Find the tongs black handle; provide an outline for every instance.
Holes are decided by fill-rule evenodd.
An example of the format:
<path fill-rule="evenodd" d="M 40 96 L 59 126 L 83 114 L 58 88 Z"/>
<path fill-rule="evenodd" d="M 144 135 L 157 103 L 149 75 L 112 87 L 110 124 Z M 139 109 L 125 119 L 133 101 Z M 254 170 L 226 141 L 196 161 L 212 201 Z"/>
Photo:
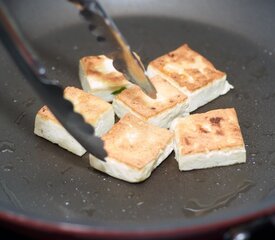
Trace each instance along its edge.
<path fill-rule="evenodd" d="M 103 161 L 107 155 L 104 149 L 104 145 L 102 140 L 94 135 L 94 128 L 90 125 L 86 123 L 81 115 L 75 112 L 74 112 L 72 103 L 63 98 L 63 87 L 57 83 L 59 81 L 49 80 L 46 75 L 46 70 L 20 32 L 12 18 L 9 14 L 3 2 L 0 0 L 0 38 L 13 59 L 29 83 L 34 89 L 56 117 L 66 129 L 86 150 L 94 155 Z"/>

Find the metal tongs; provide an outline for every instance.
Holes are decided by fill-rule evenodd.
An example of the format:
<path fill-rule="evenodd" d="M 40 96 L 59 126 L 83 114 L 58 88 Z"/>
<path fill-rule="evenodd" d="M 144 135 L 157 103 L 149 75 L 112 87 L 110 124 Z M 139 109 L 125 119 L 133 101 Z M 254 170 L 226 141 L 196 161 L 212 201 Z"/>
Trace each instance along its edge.
<path fill-rule="evenodd" d="M 71 135 L 89 152 L 98 158 L 104 161 L 107 154 L 105 150 L 103 141 L 98 137 L 94 135 L 94 128 L 85 122 L 81 114 L 74 112 L 72 103 L 63 98 L 63 88 L 57 81 L 48 79 L 46 73 L 46 68 L 40 62 L 38 58 L 20 32 L 12 18 L 9 14 L 2 0 L 0 0 L 0 38 L 15 62 L 30 84 L 53 113 L 56 117 Z M 68 0 L 76 5 L 80 9 L 80 13 L 89 24 L 90 29 L 98 27 L 99 31 L 102 35 L 97 38 L 100 40 L 106 40 L 114 47 L 114 51 L 108 55 L 114 60 L 114 66 L 125 74 L 126 78 L 132 82 L 140 86 L 145 93 L 152 97 L 156 97 L 156 91 L 155 89 L 145 74 L 144 67 L 138 58 L 131 52 L 130 48 L 110 17 L 109 18 L 98 2 L 94 0 Z"/>
<path fill-rule="evenodd" d="M 89 29 L 96 34 L 99 42 L 103 41 L 110 46 L 113 51 L 105 55 L 113 59 L 113 63 L 115 68 L 123 73 L 128 80 L 135 84 L 140 86 L 145 93 L 152 98 L 156 98 L 156 91 L 154 87 L 147 76 L 146 76 L 144 67 L 142 63 L 139 59 L 131 50 L 126 40 L 121 33 L 110 16 L 109 17 L 100 4 L 95 0 L 68 0 L 73 3 L 80 9 L 80 13 L 83 17 L 89 24 Z"/>

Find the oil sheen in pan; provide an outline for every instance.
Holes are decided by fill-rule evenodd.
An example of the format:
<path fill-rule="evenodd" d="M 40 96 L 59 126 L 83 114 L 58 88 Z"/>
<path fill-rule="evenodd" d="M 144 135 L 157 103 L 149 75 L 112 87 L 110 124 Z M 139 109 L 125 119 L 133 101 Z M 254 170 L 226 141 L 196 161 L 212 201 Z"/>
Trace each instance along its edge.
<path fill-rule="evenodd" d="M 227 207 L 234 198 L 236 198 L 239 193 L 243 193 L 247 191 L 256 184 L 253 181 L 249 180 L 245 180 L 240 184 L 232 191 L 224 195 L 219 197 L 213 202 L 206 204 L 207 203 L 202 203 L 197 199 L 189 199 L 187 203 L 184 207 L 183 210 L 185 215 L 190 217 L 195 216 L 200 216 L 212 211 L 212 210 L 224 207 Z"/>
<path fill-rule="evenodd" d="M 1 118 L 2 140 L 13 144 L 11 153 L 6 145 L 0 155 L 3 166 L 13 166 L 10 171 L 2 170 L 1 178 L 5 180 L 0 193 L 0 199 L 16 206 L 16 200 L 10 200 L 14 194 L 25 211 L 55 219 L 88 222 L 92 220 L 108 222 L 123 220 L 132 223 L 166 219 L 198 217 L 231 207 L 259 201 L 268 194 L 275 182 L 274 175 L 275 165 L 270 164 L 275 161 L 271 152 L 274 148 L 274 116 L 265 106 L 274 106 L 274 72 L 271 66 L 275 64 L 268 52 L 243 37 L 221 29 L 199 23 L 168 18 L 164 19 L 155 17 L 131 17 L 115 19 L 134 50 L 138 52 L 146 64 L 154 58 L 175 48 L 185 42 L 211 60 L 218 68 L 227 72 L 229 81 L 235 86 L 234 90 L 201 108 L 198 112 L 224 107 L 236 107 L 247 150 L 247 163 L 228 167 L 185 172 L 180 172 L 172 154 L 144 183 L 134 185 L 123 182 L 88 168 L 87 155 L 82 160 L 48 142 L 33 135 L 33 120 L 36 112 L 42 104 L 37 97 L 30 108 L 23 104 L 33 93 L 20 78 L 12 64 L 1 60 L 3 73 L 7 68 L 5 79 L 9 79 L 7 87 L 4 80 L 0 82 L 0 109 L 5 112 L 5 118 Z M 78 61 L 89 50 L 89 54 L 100 54 L 104 49 L 104 42 L 98 44 L 96 39 L 92 39 L 88 30 L 79 23 L 55 30 L 38 38 L 29 33 L 30 41 L 43 59 L 48 69 L 55 68 L 48 74 L 54 79 L 59 79 L 64 86 L 71 85 L 80 86 L 77 73 Z M 16 121 L 21 112 L 26 113 L 23 119 Z M 23 157 L 23 162 L 16 159 Z M 17 102 L 13 103 L 16 95 Z M 21 94 L 17 92 L 19 87 Z"/>

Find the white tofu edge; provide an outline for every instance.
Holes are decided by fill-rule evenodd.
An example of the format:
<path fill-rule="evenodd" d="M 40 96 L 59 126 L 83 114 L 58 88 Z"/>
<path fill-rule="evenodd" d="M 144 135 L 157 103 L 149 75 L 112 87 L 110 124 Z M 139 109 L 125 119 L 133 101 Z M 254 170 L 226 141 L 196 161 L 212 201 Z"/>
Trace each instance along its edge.
<path fill-rule="evenodd" d="M 226 76 L 224 77 L 216 80 L 212 83 L 208 85 L 193 92 L 189 92 L 189 94 L 187 94 L 189 101 L 189 107 L 187 111 L 191 112 L 204 105 L 220 96 L 225 94 L 231 89 L 233 89 L 233 86 L 229 84 L 226 80 Z"/>
<path fill-rule="evenodd" d="M 201 153 L 185 155 L 179 155 L 178 150 L 178 146 L 176 151 L 175 149 L 176 155 L 176 160 L 178 161 L 179 169 L 179 170 L 184 171 L 186 171 L 196 169 L 201 169 L 217 167 L 222 166 L 226 166 L 241 163 L 245 163 L 246 161 L 246 153 L 245 148 L 233 148 L 229 150 L 222 150 L 212 151 L 205 153 Z"/>
<path fill-rule="evenodd" d="M 86 151 L 67 131 L 65 128 L 58 123 L 54 122 L 50 120 L 46 120 L 38 115 L 36 115 L 35 122 L 34 133 L 39 136 L 48 140 L 53 143 L 57 144 L 61 147 L 79 156 L 82 156 Z"/>
<path fill-rule="evenodd" d="M 141 119 L 146 121 L 151 124 L 164 128 L 169 128 L 172 121 L 177 117 L 181 116 L 185 116 L 189 114 L 187 111 L 188 105 L 187 101 L 182 102 L 177 104 L 172 108 L 166 110 L 146 120 L 145 118 L 144 118 L 139 114 L 134 111 L 129 107 L 121 101 L 119 99 L 115 98 L 112 103 L 114 110 L 116 114 L 119 118 L 122 118 L 125 114 L 130 113 Z"/>
<path fill-rule="evenodd" d="M 101 136 L 106 133 L 111 129 L 115 122 L 115 116 L 113 108 L 111 106 L 110 110 L 107 111 L 101 115 L 101 116 L 98 120 L 95 126 L 95 135 L 97 136 Z"/>
<path fill-rule="evenodd" d="M 149 65 L 147 70 L 149 77 L 154 77 L 152 76 L 158 75 L 162 77 L 167 80 L 167 81 L 186 95 L 188 96 L 189 108 L 188 106 L 187 112 L 191 112 L 204 105 L 218 97 L 218 96 L 226 94 L 229 90 L 234 88 L 226 79 L 226 75 L 223 77 L 214 81 L 203 87 L 193 92 L 189 91 L 188 89 L 184 87 L 180 87 L 177 83 L 169 78 L 164 74 L 159 71 L 153 67 Z"/>
<path fill-rule="evenodd" d="M 226 166 L 241 163 L 246 163 L 246 152 L 245 147 L 235 147 L 230 149 L 222 150 L 218 150 L 201 153 L 196 153 L 192 154 L 182 155 L 180 153 L 179 139 L 177 138 L 175 133 L 174 144 L 175 158 L 178 162 L 179 170 L 184 171 L 192 170 L 197 169 L 202 169 L 222 166 Z M 173 121 L 171 125 L 170 130 L 175 131 L 176 126 L 179 119 L 179 117 Z"/>
<path fill-rule="evenodd" d="M 105 162 L 102 161 L 97 158 L 91 154 L 89 154 L 90 164 L 92 167 L 98 170 L 106 173 L 111 176 L 128 182 L 135 183 L 143 181 L 148 178 L 151 174 L 152 171 L 158 166 L 169 156 L 173 149 L 173 140 L 171 140 L 171 142 L 167 145 L 163 151 L 159 153 L 159 155 L 156 160 L 150 162 L 145 166 L 141 169 L 133 168 L 128 165 L 111 158 L 107 157 Z"/>
<path fill-rule="evenodd" d="M 116 95 L 111 94 L 116 90 L 119 90 L 117 89 L 113 90 L 105 89 L 101 89 L 103 90 L 99 90 L 93 91 L 94 90 L 88 91 L 87 92 L 104 100 L 108 102 L 112 102 L 115 96 Z M 85 91 L 87 91 L 84 88 L 82 89 Z"/>
<path fill-rule="evenodd" d="M 38 115 L 35 116 L 35 122 L 34 133 L 39 136 L 44 138 L 53 143 L 57 144 L 61 147 L 81 157 L 86 151 L 82 146 L 82 145 L 78 143 L 76 139 L 72 137 L 68 131 L 64 127 L 58 123 L 51 120 L 46 120 Z M 107 132 L 114 124 L 114 112 L 112 108 L 101 115 L 95 126 L 95 135 L 100 136 Z"/>

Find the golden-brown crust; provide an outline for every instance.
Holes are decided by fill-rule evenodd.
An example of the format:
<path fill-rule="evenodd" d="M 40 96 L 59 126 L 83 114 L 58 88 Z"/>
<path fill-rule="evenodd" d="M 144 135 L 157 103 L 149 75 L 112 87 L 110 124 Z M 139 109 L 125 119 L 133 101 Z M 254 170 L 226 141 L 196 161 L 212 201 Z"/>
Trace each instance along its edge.
<path fill-rule="evenodd" d="M 58 120 L 55 117 L 52 113 L 47 106 L 44 106 L 38 111 L 37 116 L 38 116 L 44 119 L 44 120 L 48 120 L 59 124 Z"/>
<path fill-rule="evenodd" d="M 113 126 L 111 130 L 105 134 L 102 138 L 104 141 L 105 148 L 108 154 L 108 157 L 117 161 L 138 169 L 141 169 L 150 162 L 156 160 L 161 153 L 165 148 L 167 144 L 171 142 L 174 134 L 164 128 L 160 128 L 149 124 L 130 114 L 126 114 L 122 119 Z"/>
<path fill-rule="evenodd" d="M 68 100 L 72 102 L 74 106 L 74 110 L 82 115 L 87 123 L 94 125 L 96 124 L 102 114 L 112 108 L 110 104 L 99 98 L 83 91 L 83 90 L 73 87 L 66 87 L 64 91 L 64 97 Z M 54 122 L 59 123 L 57 119 L 55 117 L 51 112 L 47 106 L 43 106 L 38 112 L 38 115 L 46 120 L 49 120 Z"/>
<path fill-rule="evenodd" d="M 109 87 L 113 87 L 124 86 L 128 84 L 128 82 L 121 72 L 119 72 L 112 67 L 108 66 L 106 66 L 112 64 L 112 60 L 108 58 L 104 55 L 99 55 L 97 56 L 87 56 L 80 59 L 80 67 L 82 67 L 84 74 L 86 77 L 90 77 L 98 80 L 103 83 L 104 83 Z"/>
<path fill-rule="evenodd" d="M 234 108 L 227 109 L 219 109 L 200 114 L 194 114 L 178 120 L 177 121 L 175 129 L 175 135 L 180 148 L 179 154 L 183 155 L 201 153 L 217 150 L 228 150 L 233 148 L 244 147 L 243 139 L 238 121 L 236 112 Z"/>
<path fill-rule="evenodd" d="M 165 76 L 168 80 L 173 81 L 178 85 L 187 89 L 192 92 L 214 81 L 215 80 L 220 79 L 226 75 L 225 73 L 218 70 L 213 66 L 213 64 L 201 55 L 193 50 L 186 44 L 185 44 L 175 50 L 152 61 L 149 65 L 163 76 Z"/>
<path fill-rule="evenodd" d="M 188 98 L 176 88 L 172 86 L 172 85 L 162 78 L 158 76 L 156 76 L 151 79 L 152 83 L 155 87 L 157 91 L 157 98 L 153 99 L 149 97 L 137 86 L 133 86 L 123 91 L 115 97 L 126 105 L 132 110 L 137 113 L 146 120 L 161 113 L 162 112 L 175 106 L 176 104 L 184 102 Z"/>

